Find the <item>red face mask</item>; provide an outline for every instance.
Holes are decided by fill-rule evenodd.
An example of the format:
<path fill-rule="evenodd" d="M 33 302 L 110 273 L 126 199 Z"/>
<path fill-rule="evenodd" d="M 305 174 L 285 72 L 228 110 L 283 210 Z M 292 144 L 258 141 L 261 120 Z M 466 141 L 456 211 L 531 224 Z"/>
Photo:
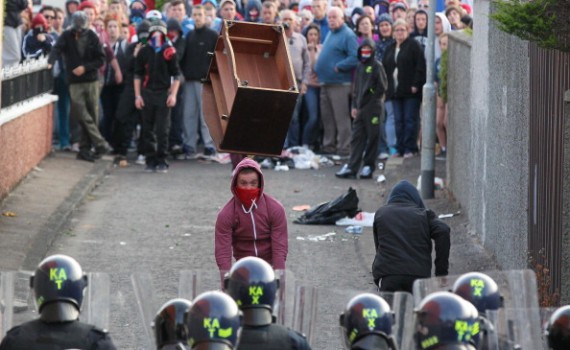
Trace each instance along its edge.
<path fill-rule="evenodd" d="M 241 203 L 247 208 L 251 208 L 252 204 L 255 199 L 256 201 L 260 194 L 260 188 L 244 188 L 236 187 L 236 194 Z"/>

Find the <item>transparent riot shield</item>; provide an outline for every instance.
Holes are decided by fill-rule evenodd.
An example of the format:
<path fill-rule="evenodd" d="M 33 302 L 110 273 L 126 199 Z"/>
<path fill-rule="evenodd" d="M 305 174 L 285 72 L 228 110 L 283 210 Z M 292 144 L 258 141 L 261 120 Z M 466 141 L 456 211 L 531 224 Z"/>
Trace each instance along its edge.
<path fill-rule="evenodd" d="M 154 349 L 155 345 L 152 324 L 157 311 L 161 305 L 159 300 L 156 297 L 156 291 L 154 287 L 153 279 L 149 273 L 139 273 L 131 275 L 131 280 L 134 290 L 140 318 L 144 327 L 144 334 L 142 338 L 144 338 L 144 349 Z"/>
<path fill-rule="evenodd" d="M 538 305 L 537 284 L 535 275 L 532 270 L 509 270 L 507 271 L 482 271 L 493 279 L 497 284 L 504 301 L 504 307 L 495 314 L 490 313 L 487 317 L 497 333 L 499 348 L 509 348 L 519 346 L 525 349 L 543 349 L 540 311 Z M 460 275 L 448 276 L 417 280 L 414 284 L 414 304 L 418 305 L 424 297 L 436 291 L 451 290 L 455 281 Z M 505 342 L 509 343 L 508 347 Z"/>
<path fill-rule="evenodd" d="M 178 297 L 189 300 L 193 300 L 198 295 L 207 291 L 218 290 L 222 290 L 222 283 L 219 272 L 217 270 L 209 269 L 197 269 L 195 270 L 184 270 L 180 271 L 178 291 Z"/>
<path fill-rule="evenodd" d="M 88 286 L 84 298 L 82 308 L 81 319 L 90 324 L 100 328 L 108 330 L 110 323 L 110 276 L 106 273 L 92 272 L 87 274 L 88 276 Z"/>
<path fill-rule="evenodd" d="M 18 271 L 13 273 L 14 292 L 13 297 L 13 310 L 12 325 L 18 325 L 34 319 L 38 317 L 38 315 L 34 299 L 30 284 L 30 278 L 34 273 L 30 271 Z"/>
<path fill-rule="evenodd" d="M 547 329 L 550 318 L 552 315 L 558 308 L 554 307 L 549 307 L 547 308 L 541 308 L 540 310 L 541 324 L 541 329 L 543 333 L 543 348 L 544 350 L 548 350 L 549 349 L 548 344 L 547 333 Z"/>
<path fill-rule="evenodd" d="M 275 270 L 276 277 L 279 282 L 279 287 L 277 291 L 277 298 L 273 309 L 273 313 L 276 317 L 276 323 L 289 326 L 293 328 L 293 314 L 296 294 L 295 289 L 296 287 L 294 274 L 288 270 Z"/>
<path fill-rule="evenodd" d="M 14 301 L 14 286 L 15 272 L 0 272 L 0 338 L 3 338 L 7 332 L 12 326 L 12 321 Z"/>

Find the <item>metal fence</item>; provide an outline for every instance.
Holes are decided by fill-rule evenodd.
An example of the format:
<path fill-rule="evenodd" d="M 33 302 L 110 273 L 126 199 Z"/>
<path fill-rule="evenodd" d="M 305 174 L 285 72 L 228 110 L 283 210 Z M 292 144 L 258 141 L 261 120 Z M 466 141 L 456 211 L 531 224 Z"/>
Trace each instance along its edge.
<path fill-rule="evenodd" d="M 47 69 L 47 58 L 42 58 L 35 60 L 29 60 L 17 65 L 2 69 L 1 76 L 1 101 L 0 108 L 4 108 L 26 100 L 32 97 L 49 92 L 53 89 L 53 78 L 50 70 Z"/>
<path fill-rule="evenodd" d="M 530 77 L 529 164 L 529 231 L 528 242 L 529 252 L 533 260 L 549 269 L 552 284 L 551 291 L 560 291 L 562 269 L 561 264 L 562 256 L 561 249 L 562 245 L 563 191 L 564 111 L 564 92 L 570 88 L 570 54 L 559 51 L 542 49 L 531 43 L 529 47 L 530 63 Z"/>

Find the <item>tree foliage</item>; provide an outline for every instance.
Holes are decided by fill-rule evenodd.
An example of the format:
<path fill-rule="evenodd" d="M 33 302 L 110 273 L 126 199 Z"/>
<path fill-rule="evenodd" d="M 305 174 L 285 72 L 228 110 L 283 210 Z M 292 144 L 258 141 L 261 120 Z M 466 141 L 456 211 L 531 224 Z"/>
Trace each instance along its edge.
<path fill-rule="evenodd" d="M 567 1 L 545 0 L 495 0 L 496 12 L 490 16 L 498 23 L 499 29 L 505 32 L 536 43 L 543 48 L 556 49 L 569 51 L 570 47 L 566 47 L 561 43 L 560 36 L 558 31 L 562 18 L 558 18 L 559 14 L 557 10 L 568 5 L 562 5 Z"/>

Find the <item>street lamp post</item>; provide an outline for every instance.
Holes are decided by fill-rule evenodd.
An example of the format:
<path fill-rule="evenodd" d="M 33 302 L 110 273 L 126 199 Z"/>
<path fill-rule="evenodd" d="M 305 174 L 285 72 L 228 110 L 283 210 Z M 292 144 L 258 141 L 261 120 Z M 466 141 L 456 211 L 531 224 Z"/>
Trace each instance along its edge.
<path fill-rule="evenodd" d="M 421 159 L 421 193 L 422 197 L 427 199 L 434 198 L 435 159 L 435 154 L 436 100 L 434 78 L 434 74 L 435 66 L 434 62 L 435 52 L 435 17 L 437 2 L 436 0 L 430 0 L 428 12 L 428 43 L 426 47 L 426 63 L 427 67 L 426 82 L 423 88 L 422 115 L 422 136 Z"/>

